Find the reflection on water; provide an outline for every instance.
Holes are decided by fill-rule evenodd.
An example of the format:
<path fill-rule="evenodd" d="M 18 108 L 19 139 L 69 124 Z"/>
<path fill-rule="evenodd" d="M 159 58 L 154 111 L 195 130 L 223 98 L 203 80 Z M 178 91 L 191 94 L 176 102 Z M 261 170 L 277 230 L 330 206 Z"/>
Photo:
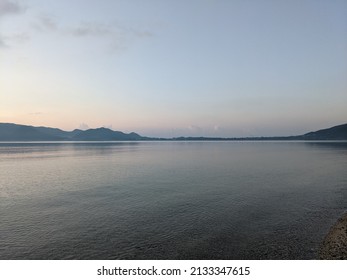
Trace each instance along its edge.
<path fill-rule="evenodd" d="M 0 143 L 0 259 L 307 259 L 314 258 L 321 240 L 331 225 L 345 209 L 347 204 L 347 142 L 111 142 L 51 143 Z"/>
<path fill-rule="evenodd" d="M 347 142 L 345 141 L 318 141 L 316 142 L 310 141 L 306 142 L 301 142 L 303 143 L 314 148 L 318 148 L 325 149 L 323 148 L 329 149 L 333 149 L 338 150 L 344 153 L 346 153 L 347 149 Z"/>

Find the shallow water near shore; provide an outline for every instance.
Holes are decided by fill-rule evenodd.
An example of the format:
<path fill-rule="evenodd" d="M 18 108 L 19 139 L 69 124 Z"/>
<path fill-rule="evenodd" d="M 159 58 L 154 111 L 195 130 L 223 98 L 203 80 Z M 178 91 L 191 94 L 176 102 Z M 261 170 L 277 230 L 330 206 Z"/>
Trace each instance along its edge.
<path fill-rule="evenodd" d="M 319 247 L 329 229 L 347 208 L 347 142 L 276 142 L 102 142 L 0 143 L 0 259 L 312 259 L 317 258 Z"/>

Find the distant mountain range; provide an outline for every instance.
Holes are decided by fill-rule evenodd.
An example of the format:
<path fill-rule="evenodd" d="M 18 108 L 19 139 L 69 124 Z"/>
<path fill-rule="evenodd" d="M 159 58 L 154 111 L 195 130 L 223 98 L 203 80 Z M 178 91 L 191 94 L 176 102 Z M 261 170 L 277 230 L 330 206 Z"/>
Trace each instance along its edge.
<path fill-rule="evenodd" d="M 25 125 L 21 125 L 10 123 L 0 123 L 0 141 L 143 141 L 150 140 L 154 141 L 158 140 L 175 141 L 199 141 L 246 140 L 329 140 L 347 140 L 347 123 L 329 128 L 307 133 L 302 135 L 281 137 L 253 137 L 231 138 L 207 137 L 189 137 L 167 138 L 155 138 L 142 136 L 134 132 L 127 134 L 120 131 L 116 131 L 106 128 L 89 129 L 84 131 L 82 130 L 76 129 L 70 132 L 55 128 L 43 127 L 37 127 Z"/>
<path fill-rule="evenodd" d="M 128 134 L 118 131 L 114 131 L 110 129 L 105 128 L 89 129 L 84 131 L 82 130 L 76 129 L 70 132 L 64 131 L 60 129 L 55 128 L 43 127 L 38 127 L 8 123 L 0 123 L 0 141 L 128 141 L 149 140 L 150 138 L 141 136 L 133 132 Z"/>

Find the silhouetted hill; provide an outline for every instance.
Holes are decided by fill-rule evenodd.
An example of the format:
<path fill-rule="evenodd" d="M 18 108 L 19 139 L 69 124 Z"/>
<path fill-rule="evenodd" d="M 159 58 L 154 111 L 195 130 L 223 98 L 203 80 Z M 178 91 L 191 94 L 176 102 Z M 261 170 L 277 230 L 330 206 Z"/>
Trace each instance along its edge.
<path fill-rule="evenodd" d="M 77 129 L 70 132 L 55 128 L 43 127 L 36 127 L 24 125 L 20 125 L 9 123 L 0 123 L 0 141 L 137 141 L 142 140 L 193 141 L 223 141 L 227 140 L 231 141 L 236 140 L 238 141 L 243 140 L 261 141 L 262 140 L 347 140 L 347 124 L 340 125 L 329 128 L 307 133 L 303 135 L 283 137 L 257 137 L 231 138 L 209 137 L 189 137 L 167 138 L 153 138 L 140 136 L 139 134 L 133 132 L 128 134 L 118 131 L 114 131 L 107 128 L 103 128 L 89 129 L 85 131 Z"/>
<path fill-rule="evenodd" d="M 314 132 L 310 132 L 306 134 L 305 134 L 301 137 L 305 140 L 347 140 L 347 124 L 344 124 L 336 126 L 330 128 L 319 130 Z"/>
<path fill-rule="evenodd" d="M 307 133 L 303 135 L 293 136 L 283 136 L 279 137 L 275 136 L 271 137 L 247 137 L 231 138 L 209 137 L 183 137 L 173 138 L 173 140 L 180 141 L 221 141 L 225 140 L 232 141 L 238 141 L 242 140 L 249 141 L 263 141 L 284 140 L 288 141 L 293 140 L 347 140 L 347 124 L 343 124 L 329 128 Z"/>
<path fill-rule="evenodd" d="M 70 132 L 61 130 L 56 128 L 42 127 L 37 127 L 7 123 L 0 123 L 0 141 L 107 141 L 144 140 L 148 140 L 151 138 L 143 137 L 133 132 L 128 134 L 121 132 L 112 130 L 105 128 L 89 129 L 85 131 L 80 130 L 76 129 Z"/>
<path fill-rule="evenodd" d="M 120 141 L 141 140 L 145 140 L 146 138 L 139 135 L 135 133 L 126 134 L 122 132 L 118 131 L 114 131 L 110 129 L 104 128 L 98 128 L 96 129 L 89 129 L 85 131 L 81 131 L 72 137 L 71 139 L 75 141 Z"/>
<path fill-rule="evenodd" d="M 73 137 L 79 133 L 83 131 L 82 130 L 76 129 L 70 132 L 61 130 L 61 129 L 56 128 L 42 127 L 35 127 L 36 130 L 42 133 L 56 137 L 63 138 L 69 138 Z"/>
<path fill-rule="evenodd" d="M 0 141 L 55 141 L 64 140 L 63 138 L 57 135 L 51 135 L 43 132 L 43 130 L 38 130 L 34 127 L 30 126 L 13 124 L 7 123 L 0 123 Z"/>

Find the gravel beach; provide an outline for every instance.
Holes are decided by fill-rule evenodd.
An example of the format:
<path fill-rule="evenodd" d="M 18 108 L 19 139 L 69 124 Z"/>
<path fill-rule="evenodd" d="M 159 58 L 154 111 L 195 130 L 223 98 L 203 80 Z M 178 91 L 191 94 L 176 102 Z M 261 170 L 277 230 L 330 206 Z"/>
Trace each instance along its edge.
<path fill-rule="evenodd" d="M 320 249 L 319 255 L 319 259 L 326 260 L 347 260 L 347 213 L 345 213 L 330 230 L 324 240 Z"/>

